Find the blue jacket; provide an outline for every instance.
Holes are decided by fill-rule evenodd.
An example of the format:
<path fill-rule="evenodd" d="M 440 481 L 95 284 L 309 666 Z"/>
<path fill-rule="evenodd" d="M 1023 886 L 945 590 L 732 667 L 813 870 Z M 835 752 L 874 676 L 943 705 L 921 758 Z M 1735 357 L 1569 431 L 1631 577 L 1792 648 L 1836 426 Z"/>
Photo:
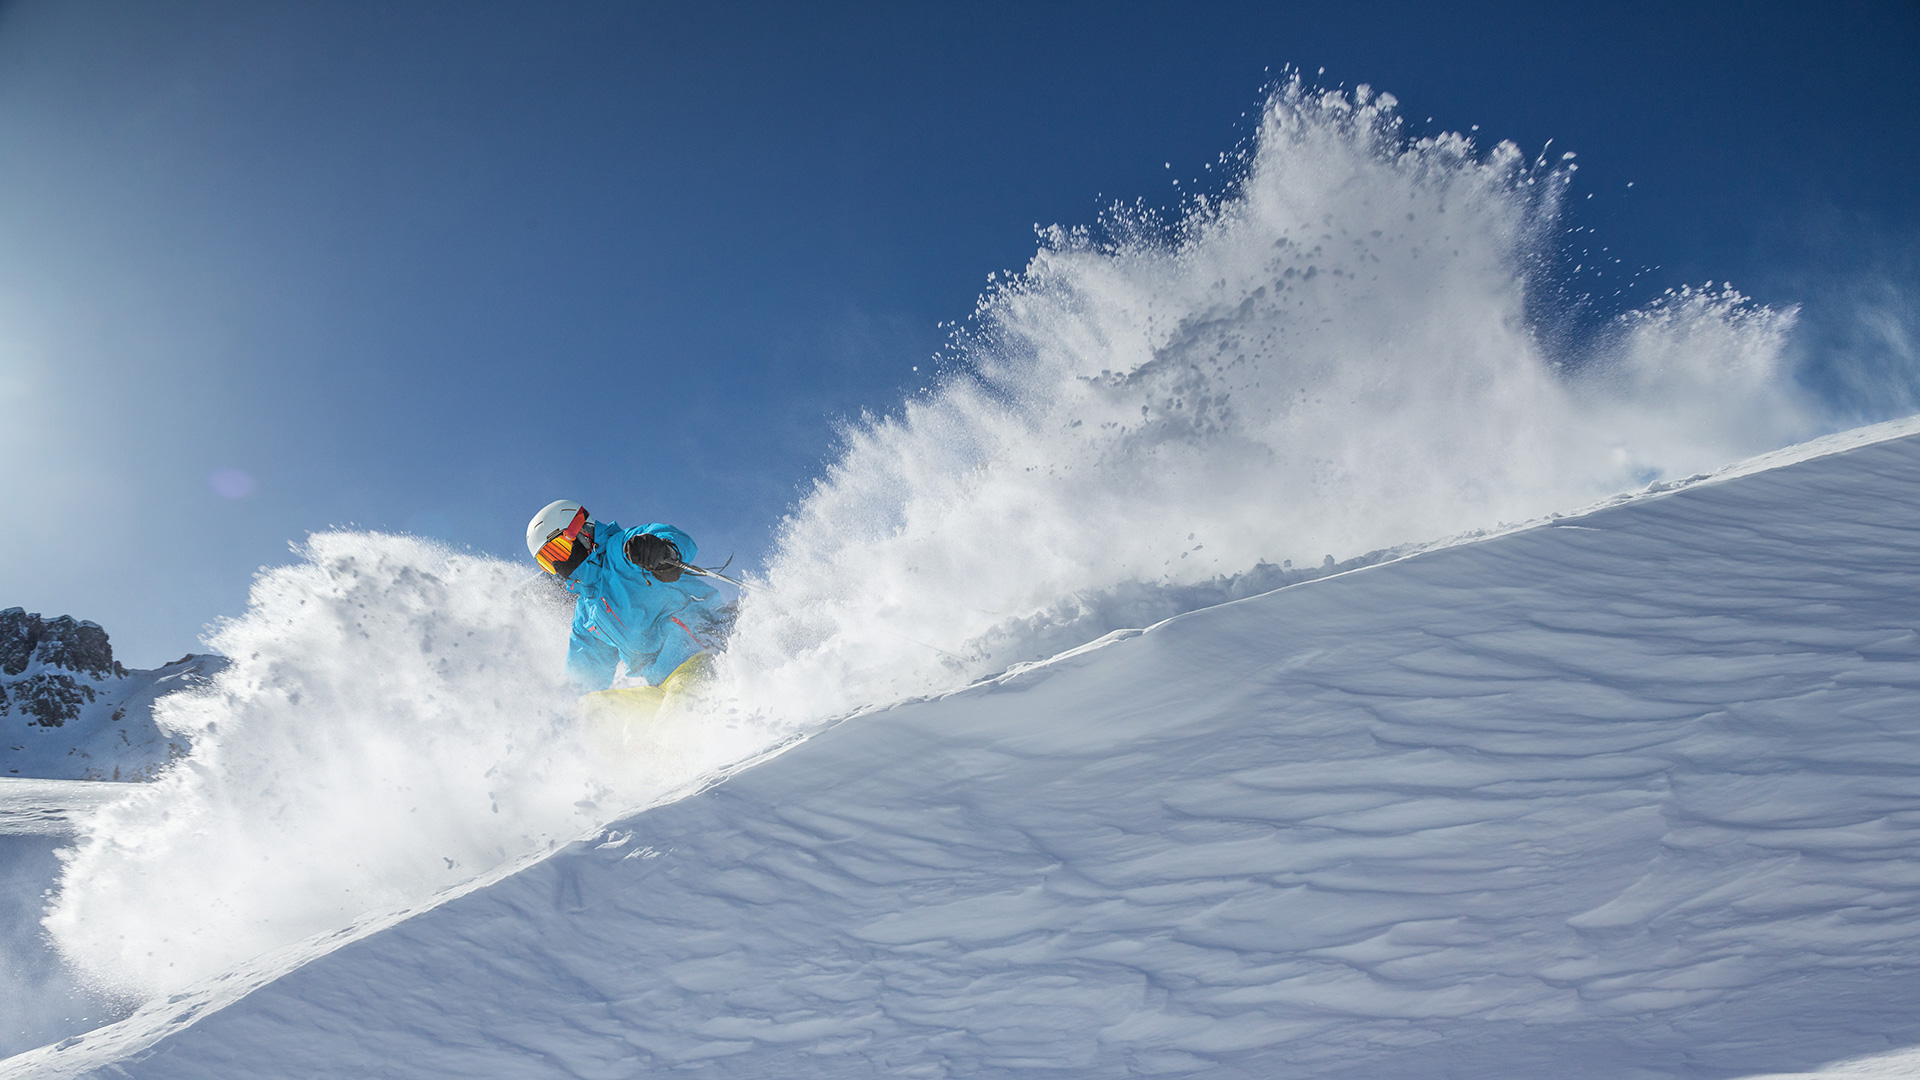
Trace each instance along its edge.
<path fill-rule="evenodd" d="M 632 535 L 651 534 L 672 542 L 690 564 L 698 550 L 689 535 L 659 522 L 625 531 L 616 523 L 593 523 L 596 548 L 565 581 L 566 590 L 578 596 L 567 663 L 568 675 L 584 693 L 610 687 L 619 661 L 624 659 L 629 673 L 655 685 L 695 653 L 708 649 L 714 640 L 717 590 L 696 576 L 684 574 L 677 582 L 662 582 L 625 557 L 624 545 Z"/>

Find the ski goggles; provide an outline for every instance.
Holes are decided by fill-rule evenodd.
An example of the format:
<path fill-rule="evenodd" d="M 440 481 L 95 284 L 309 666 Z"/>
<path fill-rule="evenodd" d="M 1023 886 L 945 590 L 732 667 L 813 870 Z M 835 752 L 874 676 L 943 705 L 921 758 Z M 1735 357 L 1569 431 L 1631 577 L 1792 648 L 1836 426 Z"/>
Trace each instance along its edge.
<path fill-rule="evenodd" d="M 534 556 L 541 568 L 566 579 L 594 549 L 593 532 L 586 508 L 582 507 L 576 513 L 567 527 L 552 534 Z"/>

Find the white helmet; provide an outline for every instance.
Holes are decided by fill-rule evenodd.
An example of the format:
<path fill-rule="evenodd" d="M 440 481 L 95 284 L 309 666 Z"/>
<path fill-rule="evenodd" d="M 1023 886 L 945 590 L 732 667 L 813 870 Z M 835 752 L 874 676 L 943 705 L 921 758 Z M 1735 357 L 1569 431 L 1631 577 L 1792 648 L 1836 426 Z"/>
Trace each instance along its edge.
<path fill-rule="evenodd" d="M 565 577 L 593 550 L 593 527 L 584 507 L 576 501 L 556 500 L 545 507 L 530 520 L 526 535 L 529 552 L 543 568 Z M 550 542 L 560 542 L 550 548 Z"/>

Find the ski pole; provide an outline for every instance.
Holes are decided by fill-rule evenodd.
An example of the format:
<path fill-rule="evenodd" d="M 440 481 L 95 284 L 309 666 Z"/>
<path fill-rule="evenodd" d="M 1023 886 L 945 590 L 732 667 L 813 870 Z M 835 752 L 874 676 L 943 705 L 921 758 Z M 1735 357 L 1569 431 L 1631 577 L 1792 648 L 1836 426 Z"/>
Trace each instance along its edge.
<path fill-rule="evenodd" d="M 690 573 L 696 576 L 718 578 L 746 591 L 760 591 L 759 587 L 751 586 L 740 580 L 725 574 L 718 568 L 704 568 L 678 562 L 668 564 L 684 573 Z"/>

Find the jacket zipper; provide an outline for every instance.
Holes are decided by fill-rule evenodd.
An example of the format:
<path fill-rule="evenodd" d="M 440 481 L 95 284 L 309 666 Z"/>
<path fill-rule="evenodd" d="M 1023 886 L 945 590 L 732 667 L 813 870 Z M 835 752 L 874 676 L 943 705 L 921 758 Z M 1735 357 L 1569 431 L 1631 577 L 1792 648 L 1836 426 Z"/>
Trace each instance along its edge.
<path fill-rule="evenodd" d="M 602 596 L 602 603 L 603 609 L 624 632 L 626 628 L 624 623 L 612 609 L 607 599 Z"/>

